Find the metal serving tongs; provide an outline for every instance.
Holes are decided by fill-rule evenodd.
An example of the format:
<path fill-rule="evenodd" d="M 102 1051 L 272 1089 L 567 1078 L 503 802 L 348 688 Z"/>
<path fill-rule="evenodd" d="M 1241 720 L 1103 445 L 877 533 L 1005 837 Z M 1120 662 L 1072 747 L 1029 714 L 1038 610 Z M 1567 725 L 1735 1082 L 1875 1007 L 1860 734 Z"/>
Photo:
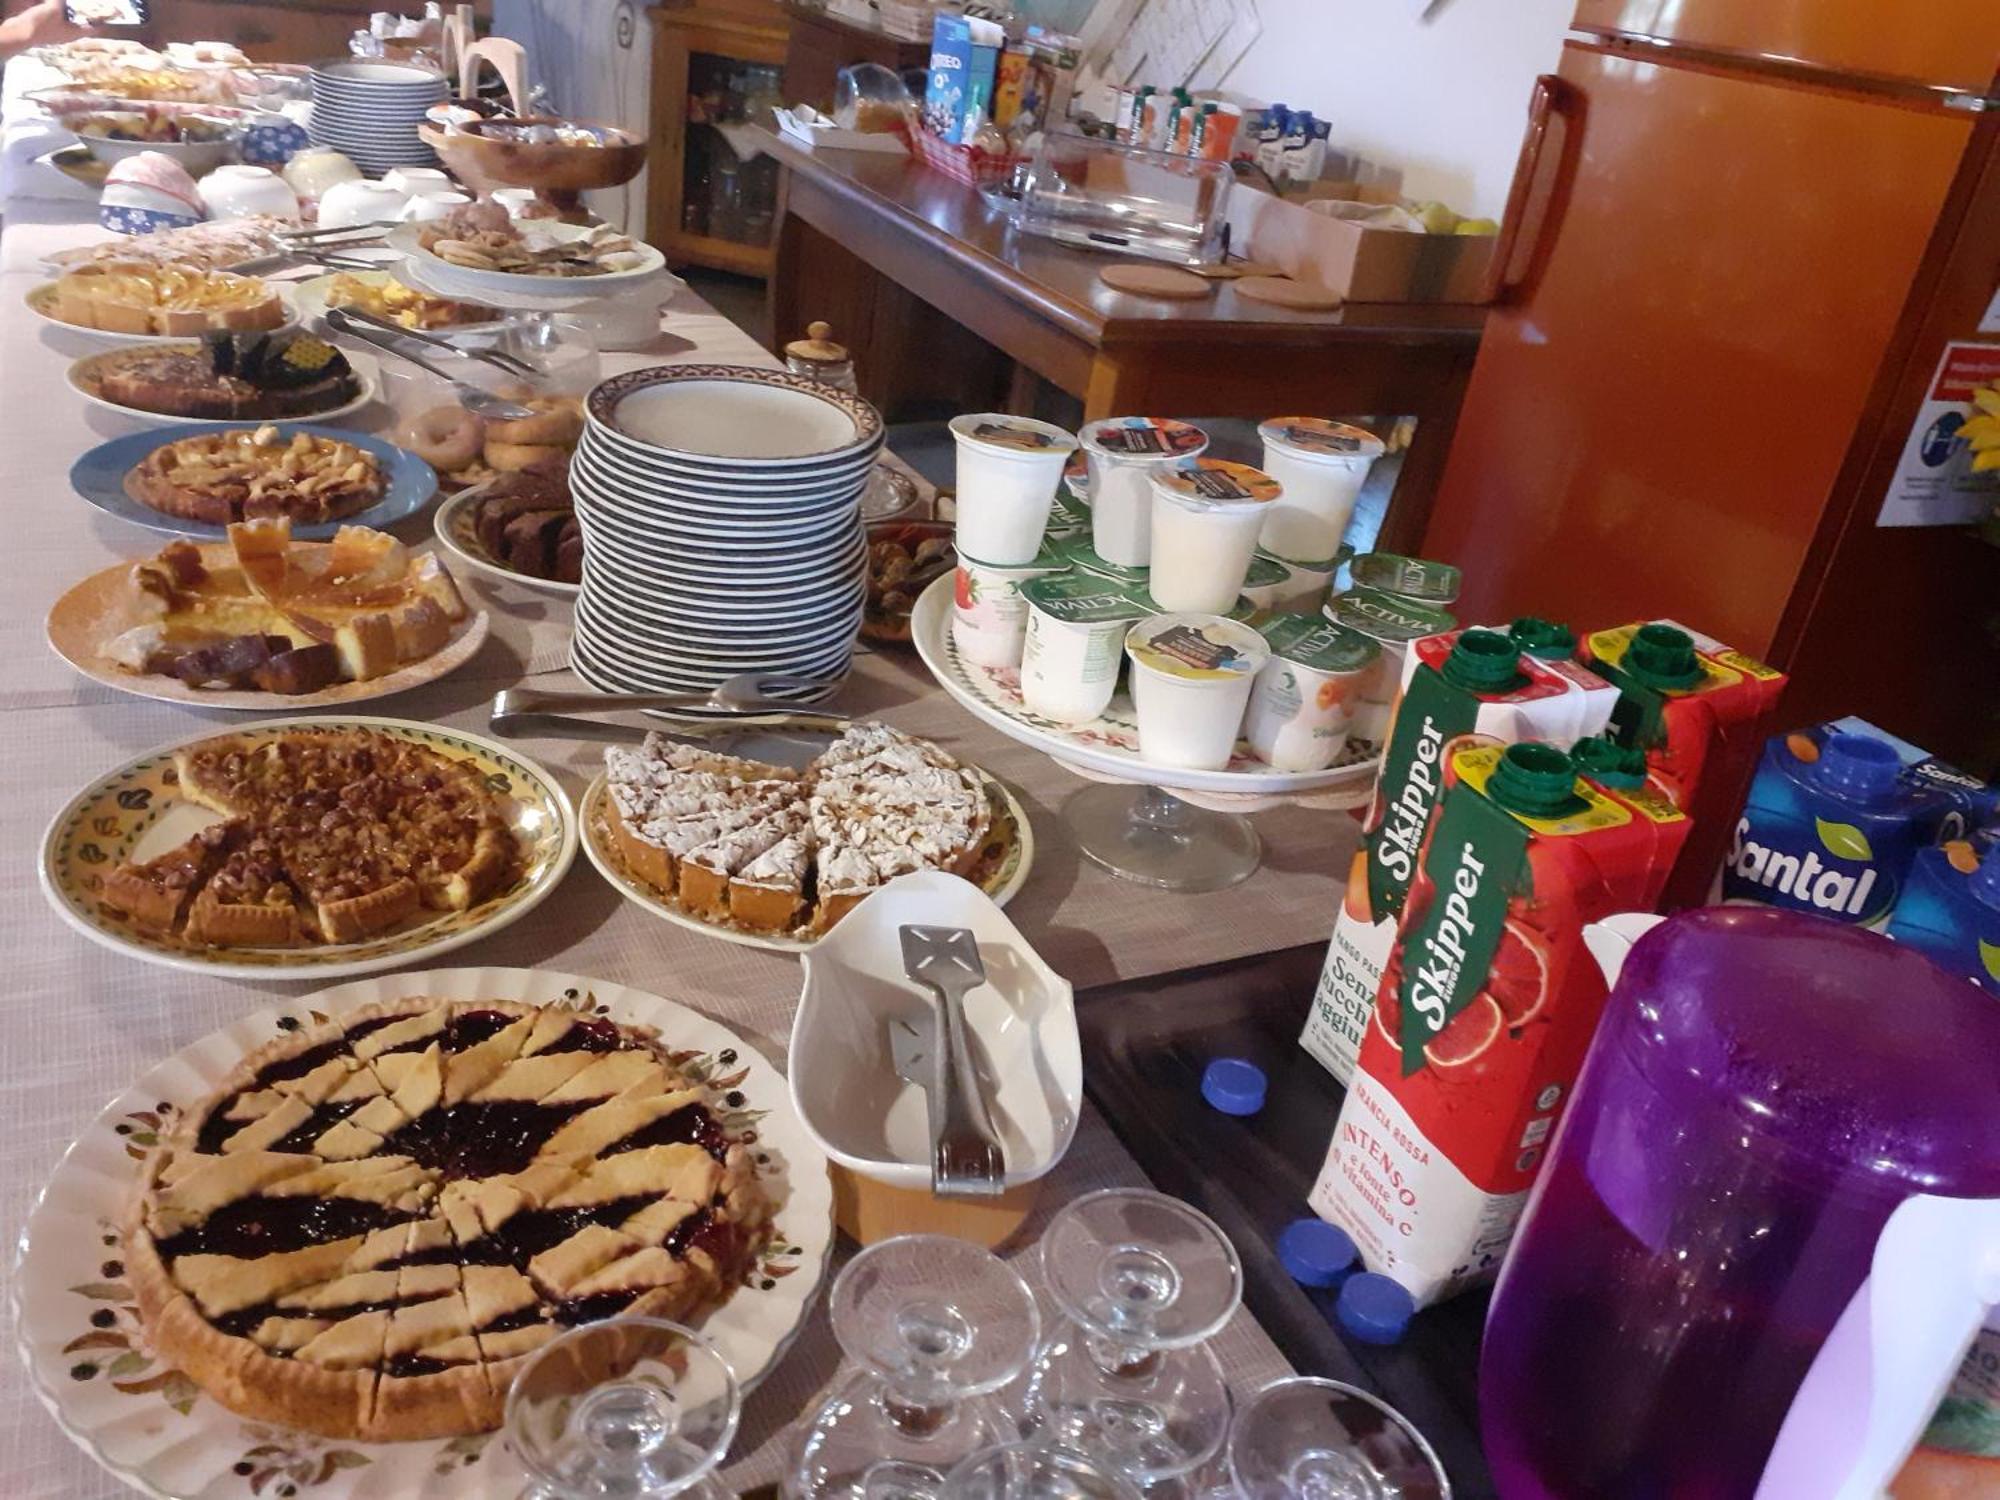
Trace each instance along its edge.
<path fill-rule="evenodd" d="M 351 306 L 338 308 L 348 320 L 357 320 L 383 332 L 399 336 L 490 365 L 507 373 L 531 379 L 541 379 L 545 373 L 526 360 L 502 350 L 462 346 L 427 330 L 412 328 L 383 317 L 364 308 Z"/>
<path fill-rule="evenodd" d="M 937 1001 L 939 1046 L 934 1049 L 927 1097 L 933 1142 L 932 1191 L 940 1197 L 997 1196 L 1005 1191 L 1005 1161 L 973 1065 L 963 1010 L 964 995 L 987 982 L 975 934 L 964 928 L 910 924 L 898 928 L 906 976 L 932 991 Z"/>
<path fill-rule="evenodd" d="M 464 408 L 476 416 L 493 421 L 514 421 L 537 415 L 533 409 L 498 396 L 452 374 L 418 353 L 395 342 L 410 332 L 396 325 L 385 327 L 354 316 L 354 309 L 328 308 L 322 320 L 332 330 L 356 339 L 379 351 L 409 361 L 451 385 Z M 463 356 L 465 351 L 453 350 Z"/>

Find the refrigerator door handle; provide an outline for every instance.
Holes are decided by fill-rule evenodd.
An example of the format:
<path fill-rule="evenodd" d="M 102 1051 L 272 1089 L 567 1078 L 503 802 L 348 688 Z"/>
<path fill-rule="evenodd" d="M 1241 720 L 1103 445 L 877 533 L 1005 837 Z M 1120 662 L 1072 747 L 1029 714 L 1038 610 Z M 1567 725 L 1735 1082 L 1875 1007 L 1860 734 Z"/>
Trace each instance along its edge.
<path fill-rule="evenodd" d="M 1489 263 L 1484 301 L 1499 303 L 1513 300 L 1523 289 L 1539 259 L 1540 246 L 1557 201 L 1559 183 L 1552 177 L 1545 181 L 1544 159 L 1549 156 L 1552 136 L 1556 144 L 1551 167 L 1558 172 L 1574 155 L 1576 136 L 1582 122 L 1582 97 L 1572 84 L 1554 74 L 1538 75 L 1531 94 L 1528 123 L 1497 241 Z"/>

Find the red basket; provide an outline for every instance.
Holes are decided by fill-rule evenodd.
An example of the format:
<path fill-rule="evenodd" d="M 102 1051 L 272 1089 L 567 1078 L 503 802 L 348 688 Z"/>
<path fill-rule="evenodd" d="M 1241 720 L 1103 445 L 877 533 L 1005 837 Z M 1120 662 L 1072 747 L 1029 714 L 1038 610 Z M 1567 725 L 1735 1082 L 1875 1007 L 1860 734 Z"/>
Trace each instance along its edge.
<path fill-rule="evenodd" d="M 977 147 L 947 143 L 919 126 L 906 131 L 906 139 L 912 151 L 928 166 L 976 187 L 984 186 L 1006 180 L 1024 158 L 1014 153 L 992 153 Z"/>

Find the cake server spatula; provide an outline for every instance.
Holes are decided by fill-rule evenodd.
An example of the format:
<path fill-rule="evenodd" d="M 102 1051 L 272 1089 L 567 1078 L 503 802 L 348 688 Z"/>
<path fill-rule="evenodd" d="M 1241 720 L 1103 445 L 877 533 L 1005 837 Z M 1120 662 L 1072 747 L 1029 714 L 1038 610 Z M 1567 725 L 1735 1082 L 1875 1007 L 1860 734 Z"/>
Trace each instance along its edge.
<path fill-rule="evenodd" d="M 964 995 L 987 982 L 976 938 L 969 929 L 906 923 L 898 929 L 907 977 L 932 990 L 938 1002 L 938 1032 L 942 1045 L 935 1048 L 931 1086 L 926 1090 L 933 1141 L 932 1167 L 933 1191 L 939 1196 L 996 1196 L 1005 1191 L 1005 1163 L 972 1062 L 963 1009 Z"/>

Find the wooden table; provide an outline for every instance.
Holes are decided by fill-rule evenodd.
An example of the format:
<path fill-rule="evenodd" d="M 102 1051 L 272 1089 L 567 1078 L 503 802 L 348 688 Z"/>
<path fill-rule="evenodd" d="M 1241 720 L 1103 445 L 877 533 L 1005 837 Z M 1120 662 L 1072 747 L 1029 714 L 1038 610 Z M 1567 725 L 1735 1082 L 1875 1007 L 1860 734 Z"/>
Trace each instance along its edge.
<path fill-rule="evenodd" d="M 805 149 L 764 131 L 759 142 L 786 167 L 771 293 L 774 336 L 782 343 L 822 317 L 854 351 L 863 391 L 894 420 L 998 405 L 1021 411 L 1032 403 L 1027 372 L 1081 402 L 1083 420 L 1122 414 L 1178 414 L 1261 418 L 1283 412 L 1415 416 L 1419 432 L 1406 461 L 1384 546 L 1414 541 L 1421 528 L 1483 327 L 1483 308 L 1440 304 L 1350 304 L 1332 312 L 1301 312 L 1253 302 L 1225 282 L 1203 303 L 1172 303 L 1119 293 L 1097 279 L 1107 257 L 1012 231 L 1005 214 L 970 187 L 901 155 Z M 979 346 L 996 349 L 1013 367 L 995 372 Z"/>

